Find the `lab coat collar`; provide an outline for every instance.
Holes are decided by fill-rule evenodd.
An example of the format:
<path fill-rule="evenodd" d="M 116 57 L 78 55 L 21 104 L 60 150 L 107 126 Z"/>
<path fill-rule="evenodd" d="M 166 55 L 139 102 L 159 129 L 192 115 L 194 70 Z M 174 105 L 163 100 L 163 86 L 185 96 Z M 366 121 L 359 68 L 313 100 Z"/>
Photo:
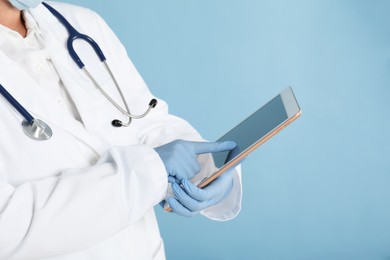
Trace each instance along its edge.
<path fill-rule="evenodd" d="M 68 113 L 47 93 L 37 84 L 35 80 L 22 70 L 15 62 L 11 60 L 0 50 L 0 66 L 2 69 L 0 76 L 0 82 L 15 98 L 24 107 L 35 117 L 44 120 L 48 125 L 60 127 L 88 146 L 100 155 L 106 150 L 107 145 L 99 138 L 90 134 L 81 123 L 76 120 Z M 65 41 L 61 43 L 50 33 L 49 26 L 57 23 L 56 18 L 41 5 L 35 9 L 30 12 L 36 20 L 44 38 L 55 65 L 60 64 L 62 69 L 59 72 L 61 78 L 63 73 L 68 73 L 66 79 L 74 82 L 64 82 L 66 85 L 71 84 L 78 86 L 85 84 L 86 77 L 81 76 L 79 72 L 71 68 L 67 68 L 66 65 L 72 62 L 64 60 L 70 59 L 65 49 L 60 46 L 64 45 Z M 55 137 L 55 131 L 52 136 Z M 80 95 L 84 94 L 80 91 Z M 66 30 L 63 34 L 66 35 Z"/>

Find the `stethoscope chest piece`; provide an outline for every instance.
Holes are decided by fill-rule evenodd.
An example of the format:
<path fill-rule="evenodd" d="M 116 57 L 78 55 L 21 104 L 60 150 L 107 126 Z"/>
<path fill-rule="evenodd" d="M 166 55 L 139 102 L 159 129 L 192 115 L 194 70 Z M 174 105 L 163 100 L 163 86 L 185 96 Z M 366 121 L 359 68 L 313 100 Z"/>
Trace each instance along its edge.
<path fill-rule="evenodd" d="M 51 138 L 53 133 L 51 128 L 44 122 L 40 120 L 35 118 L 32 124 L 31 124 L 25 120 L 22 123 L 22 127 L 25 134 L 31 138 L 37 140 L 47 140 Z"/>

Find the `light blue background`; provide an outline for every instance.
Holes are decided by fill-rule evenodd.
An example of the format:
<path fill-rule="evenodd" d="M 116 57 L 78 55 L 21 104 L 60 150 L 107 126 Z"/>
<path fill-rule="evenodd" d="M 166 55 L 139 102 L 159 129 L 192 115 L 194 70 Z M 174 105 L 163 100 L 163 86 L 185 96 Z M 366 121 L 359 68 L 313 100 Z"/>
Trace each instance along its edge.
<path fill-rule="evenodd" d="M 243 178 L 244 194 L 242 213 L 233 221 L 221 223 L 210 221 L 200 216 L 189 219 L 157 211 L 168 259 L 280 259 L 369 260 L 390 259 L 390 60 L 390 0 L 356 1 L 350 0 L 296 1 L 212 0 L 118 1 L 75 0 L 69 1 L 92 8 L 102 15 L 127 47 L 129 54 L 155 95 L 169 102 L 171 112 L 187 119 L 209 140 L 216 139 L 231 127 L 287 86 L 293 86 L 303 111 L 302 117 L 253 154 L 245 161 Z"/>

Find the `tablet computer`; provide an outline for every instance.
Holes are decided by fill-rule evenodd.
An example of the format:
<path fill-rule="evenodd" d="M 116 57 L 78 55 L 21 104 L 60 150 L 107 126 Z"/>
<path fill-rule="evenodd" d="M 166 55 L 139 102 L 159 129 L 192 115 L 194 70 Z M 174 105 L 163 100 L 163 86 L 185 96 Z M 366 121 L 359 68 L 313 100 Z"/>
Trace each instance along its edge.
<path fill-rule="evenodd" d="M 197 186 L 201 188 L 205 187 L 230 168 L 236 165 L 241 160 L 284 128 L 300 116 L 301 111 L 291 87 L 285 89 L 275 97 L 224 135 L 216 141 L 233 141 L 238 145 L 233 151 L 227 152 L 214 153 L 213 156 L 215 166 L 219 169 L 209 177 L 202 180 Z"/>

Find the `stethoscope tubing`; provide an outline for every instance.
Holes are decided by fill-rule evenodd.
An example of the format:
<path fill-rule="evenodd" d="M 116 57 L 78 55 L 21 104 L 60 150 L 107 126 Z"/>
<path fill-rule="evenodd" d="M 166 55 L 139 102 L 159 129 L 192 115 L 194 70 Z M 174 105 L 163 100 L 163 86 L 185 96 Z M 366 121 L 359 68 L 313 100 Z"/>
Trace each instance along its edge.
<path fill-rule="evenodd" d="M 107 99 L 114 106 L 121 112 L 128 117 L 128 121 L 124 123 L 117 119 L 114 119 L 111 124 L 115 127 L 128 127 L 133 119 L 139 119 L 144 117 L 149 113 L 151 109 L 155 107 L 157 103 L 157 99 L 152 99 L 147 110 L 142 115 L 131 115 L 128 105 L 119 85 L 109 66 L 106 61 L 106 59 L 102 51 L 96 42 L 90 37 L 84 34 L 79 33 L 59 12 L 49 5 L 43 2 L 42 4 L 53 14 L 66 29 L 68 31 L 69 35 L 67 42 L 68 51 L 71 57 L 80 69 L 84 70 L 87 75 L 92 81 L 95 86 Z M 125 106 L 125 110 L 109 96 L 95 79 L 89 72 L 74 49 L 73 42 L 78 39 L 88 42 L 98 56 L 101 62 L 103 63 L 111 77 L 118 91 Z M 0 93 L 25 119 L 22 123 L 23 131 L 30 137 L 37 140 L 45 140 L 50 139 L 53 133 L 50 127 L 46 123 L 41 120 L 35 118 L 14 98 L 0 83 Z"/>
<path fill-rule="evenodd" d="M 70 55 L 74 61 L 78 66 L 81 70 L 85 65 L 84 64 L 74 49 L 73 42 L 78 39 L 84 40 L 89 43 L 96 53 L 101 61 L 104 62 L 106 59 L 103 53 L 103 52 L 99 46 L 92 38 L 87 35 L 80 33 L 68 22 L 66 18 L 62 15 L 55 9 L 46 3 L 45 2 L 41 3 L 54 15 L 67 30 L 69 35 L 67 42 L 67 48 Z"/>
<path fill-rule="evenodd" d="M 62 15 L 55 9 L 46 3 L 41 3 L 53 14 L 66 29 L 69 35 L 67 42 L 67 48 L 70 55 L 79 68 L 83 70 L 97 88 L 109 102 L 125 115 L 128 117 L 128 121 L 126 123 L 122 123 L 120 120 L 116 119 L 112 121 L 112 125 L 116 127 L 121 126 L 125 127 L 130 125 L 132 119 L 139 119 L 145 117 L 149 113 L 151 109 L 155 107 L 157 103 L 157 99 L 152 99 L 149 104 L 148 108 L 143 114 L 139 115 L 132 115 L 128 105 L 121 89 L 118 83 L 107 62 L 102 50 L 96 42 L 90 37 L 77 31 L 67 20 L 63 15 Z M 74 48 L 73 44 L 75 40 L 83 40 L 87 42 L 94 50 L 100 60 L 104 65 L 115 85 L 120 95 L 126 109 L 124 109 L 116 102 L 104 91 L 100 85 L 91 74 L 85 66 L 76 52 Z"/>
<path fill-rule="evenodd" d="M 22 115 L 27 122 L 28 124 L 32 125 L 34 121 L 34 117 L 15 99 L 0 83 L 0 92 L 5 99 Z"/>

